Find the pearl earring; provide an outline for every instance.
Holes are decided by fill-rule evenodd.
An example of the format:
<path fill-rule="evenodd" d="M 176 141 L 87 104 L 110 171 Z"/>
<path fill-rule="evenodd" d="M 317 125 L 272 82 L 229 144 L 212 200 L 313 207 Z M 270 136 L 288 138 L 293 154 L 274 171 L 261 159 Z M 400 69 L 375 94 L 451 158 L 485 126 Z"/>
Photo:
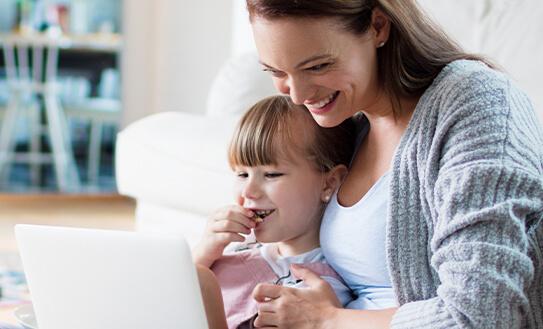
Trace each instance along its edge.
<path fill-rule="evenodd" d="M 385 44 L 385 42 L 381 41 L 379 44 L 379 48 L 383 47 Z"/>
<path fill-rule="evenodd" d="M 330 201 L 330 197 L 328 194 L 326 197 L 325 195 L 325 200 L 326 202 Z"/>

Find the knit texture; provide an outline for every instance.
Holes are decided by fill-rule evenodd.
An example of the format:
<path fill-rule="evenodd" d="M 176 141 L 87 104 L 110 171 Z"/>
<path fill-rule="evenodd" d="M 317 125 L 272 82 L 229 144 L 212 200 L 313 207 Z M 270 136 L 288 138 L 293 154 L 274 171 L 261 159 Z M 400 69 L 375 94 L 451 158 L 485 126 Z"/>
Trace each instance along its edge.
<path fill-rule="evenodd" d="M 393 285 L 400 307 L 393 319 L 392 328 L 543 328 L 543 230 L 541 222 L 543 217 L 543 132 L 528 97 L 504 74 L 490 69 L 480 62 L 461 60 L 447 65 L 421 98 L 396 152 L 391 166 L 390 193 L 387 233 L 387 261 Z"/>

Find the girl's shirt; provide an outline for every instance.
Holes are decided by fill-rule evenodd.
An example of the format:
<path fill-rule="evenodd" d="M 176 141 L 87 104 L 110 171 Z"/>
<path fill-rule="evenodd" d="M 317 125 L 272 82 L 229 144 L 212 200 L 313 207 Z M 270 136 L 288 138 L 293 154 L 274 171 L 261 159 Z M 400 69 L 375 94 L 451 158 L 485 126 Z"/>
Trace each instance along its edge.
<path fill-rule="evenodd" d="M 279 255 L 276 244 L 264 244 L 262 248 L 259 249 L 263 258 L 266 260 L 273 271 L 279 279 L 281 285 L 302 289 L 308 287 L 304 282 L 299 280 L 291 274 L 290 267 L 291 264 L 301 264 L 316 263 L 329 264 L 326 260 L 320 247 L 306 253 L 290 257 L 286 257 Z M 353 300 L 353 296 L 351 291 L 345 284 L 345 283 L 337 278 L 330 276 L 321 277 L 330 283 L 342 305 L 346 305 Z"/>
<path fill-rule="evenodd" d="M 306 253 L 291 257 L 284 257 L 279 254 L 275 244 L 261 244 L 257 242 L 248 243 L 236 244 L 234 251 L 226 253 L 211 266 L 211 270 L 215 273 L 221 287 L 228 327 L 232 329 L 238 329 L 253 328 L 252 323 L 258 312 L 258 304 L 252 296 L 253 291 L 257 284 L 262 283 L 275 284 L 297 288 L 308 288 L 303 282 L 290 273 L 290 264 L 295 263 L 314 271 L 318 275 L 331 284 L 331 285 L 343 306 L 352 300 L 352 294 L 349 288 L 334 270 L 325 262 L 320 247 Z"/>

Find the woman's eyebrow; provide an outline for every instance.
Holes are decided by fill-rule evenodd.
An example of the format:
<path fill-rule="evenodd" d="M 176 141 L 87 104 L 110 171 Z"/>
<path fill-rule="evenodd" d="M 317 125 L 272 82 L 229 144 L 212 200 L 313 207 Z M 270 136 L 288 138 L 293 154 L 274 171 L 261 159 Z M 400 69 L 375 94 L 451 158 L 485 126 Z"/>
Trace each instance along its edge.
<path fill-rule="evenodd" d="M 311 62 L 331 57 L 331 55 L 325 54 L 321 55 L 319 55 L 311 57 L 299 63 L 296 67 L 298 69 L 306 65 Z"/>
<path fill-rule="evenodd" d="M 296 66 L 297 69 L 301 68 L 311 62 L 323 59 L 327 59 L 331 57 L 331 55 L 325 54 L 321 55 L 314 56 L 304 60 L 298 64 Z M 267 64 L 260 60 L 259 59 L 259 63 L 264 66 L 268 68 L 274 70 L 278 70 L 273 67 Z"/>
<path fill-rule="evenodd" d="M 260 60 L 259 61 L 259 65 L 260 63 L 263 67 L 264 66 L 269 69 L 276 70 L 275 68 L 265 63 Z"/>

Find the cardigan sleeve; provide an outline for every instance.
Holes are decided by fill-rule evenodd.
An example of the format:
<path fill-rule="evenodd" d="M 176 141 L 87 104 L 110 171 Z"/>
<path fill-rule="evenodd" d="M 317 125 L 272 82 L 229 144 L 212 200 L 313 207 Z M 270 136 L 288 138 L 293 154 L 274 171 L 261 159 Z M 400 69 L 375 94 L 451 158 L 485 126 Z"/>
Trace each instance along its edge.
<path fill-rule="evenodd" d="M 543 207 L 540 196 L 543 191 L 540 181 L 528 175 L 505 169 L 489 171 L 487 167 L 461 171 L 440 183 L 438 189 L 448 186 L 437 206 L 439 214 L 431 244 L 432 251 L 431 265 L 438 273 L 440 284 L 437 289 L 437 297 L 424 301 L 408 303 L 401 308 L 395 319 L 397 324 L 403 320 L 409 328 L 520 328 L 524 315 L 530 313 L 530 306 L 526 291 L 531 287 L 534 271 L 532 261 L 527 255 L 529 244 L 526 226 L 534 212 L 540 212 Z"/>
<path fill-rule="evenodd" d="M 523 94 L 506 79 L 493 80 L 484 75 L 466 77 L 463 82 L 456 86 L 455 96 L 446 101 L 447 109 L 439 113 L 426 159 L 419 161 L 421 199 L 428 204 L 428 216 L 430 265 L 437 274 L 436 296 L 417 301 L 413 297 L 399 308 L 392 322 L 392 328 L 519 328 L 525 324 L 527 318 L 533 318 L 528 292 L 534 283 L 534 260 L 529 257 L 531 242 L 530 230 L 541 222 L 543 215 L 543 144 L 541 129 L 537 122 L 534 126 L 531 106 Z M 411 284 L 421 284 L 413 278 Z"/>

